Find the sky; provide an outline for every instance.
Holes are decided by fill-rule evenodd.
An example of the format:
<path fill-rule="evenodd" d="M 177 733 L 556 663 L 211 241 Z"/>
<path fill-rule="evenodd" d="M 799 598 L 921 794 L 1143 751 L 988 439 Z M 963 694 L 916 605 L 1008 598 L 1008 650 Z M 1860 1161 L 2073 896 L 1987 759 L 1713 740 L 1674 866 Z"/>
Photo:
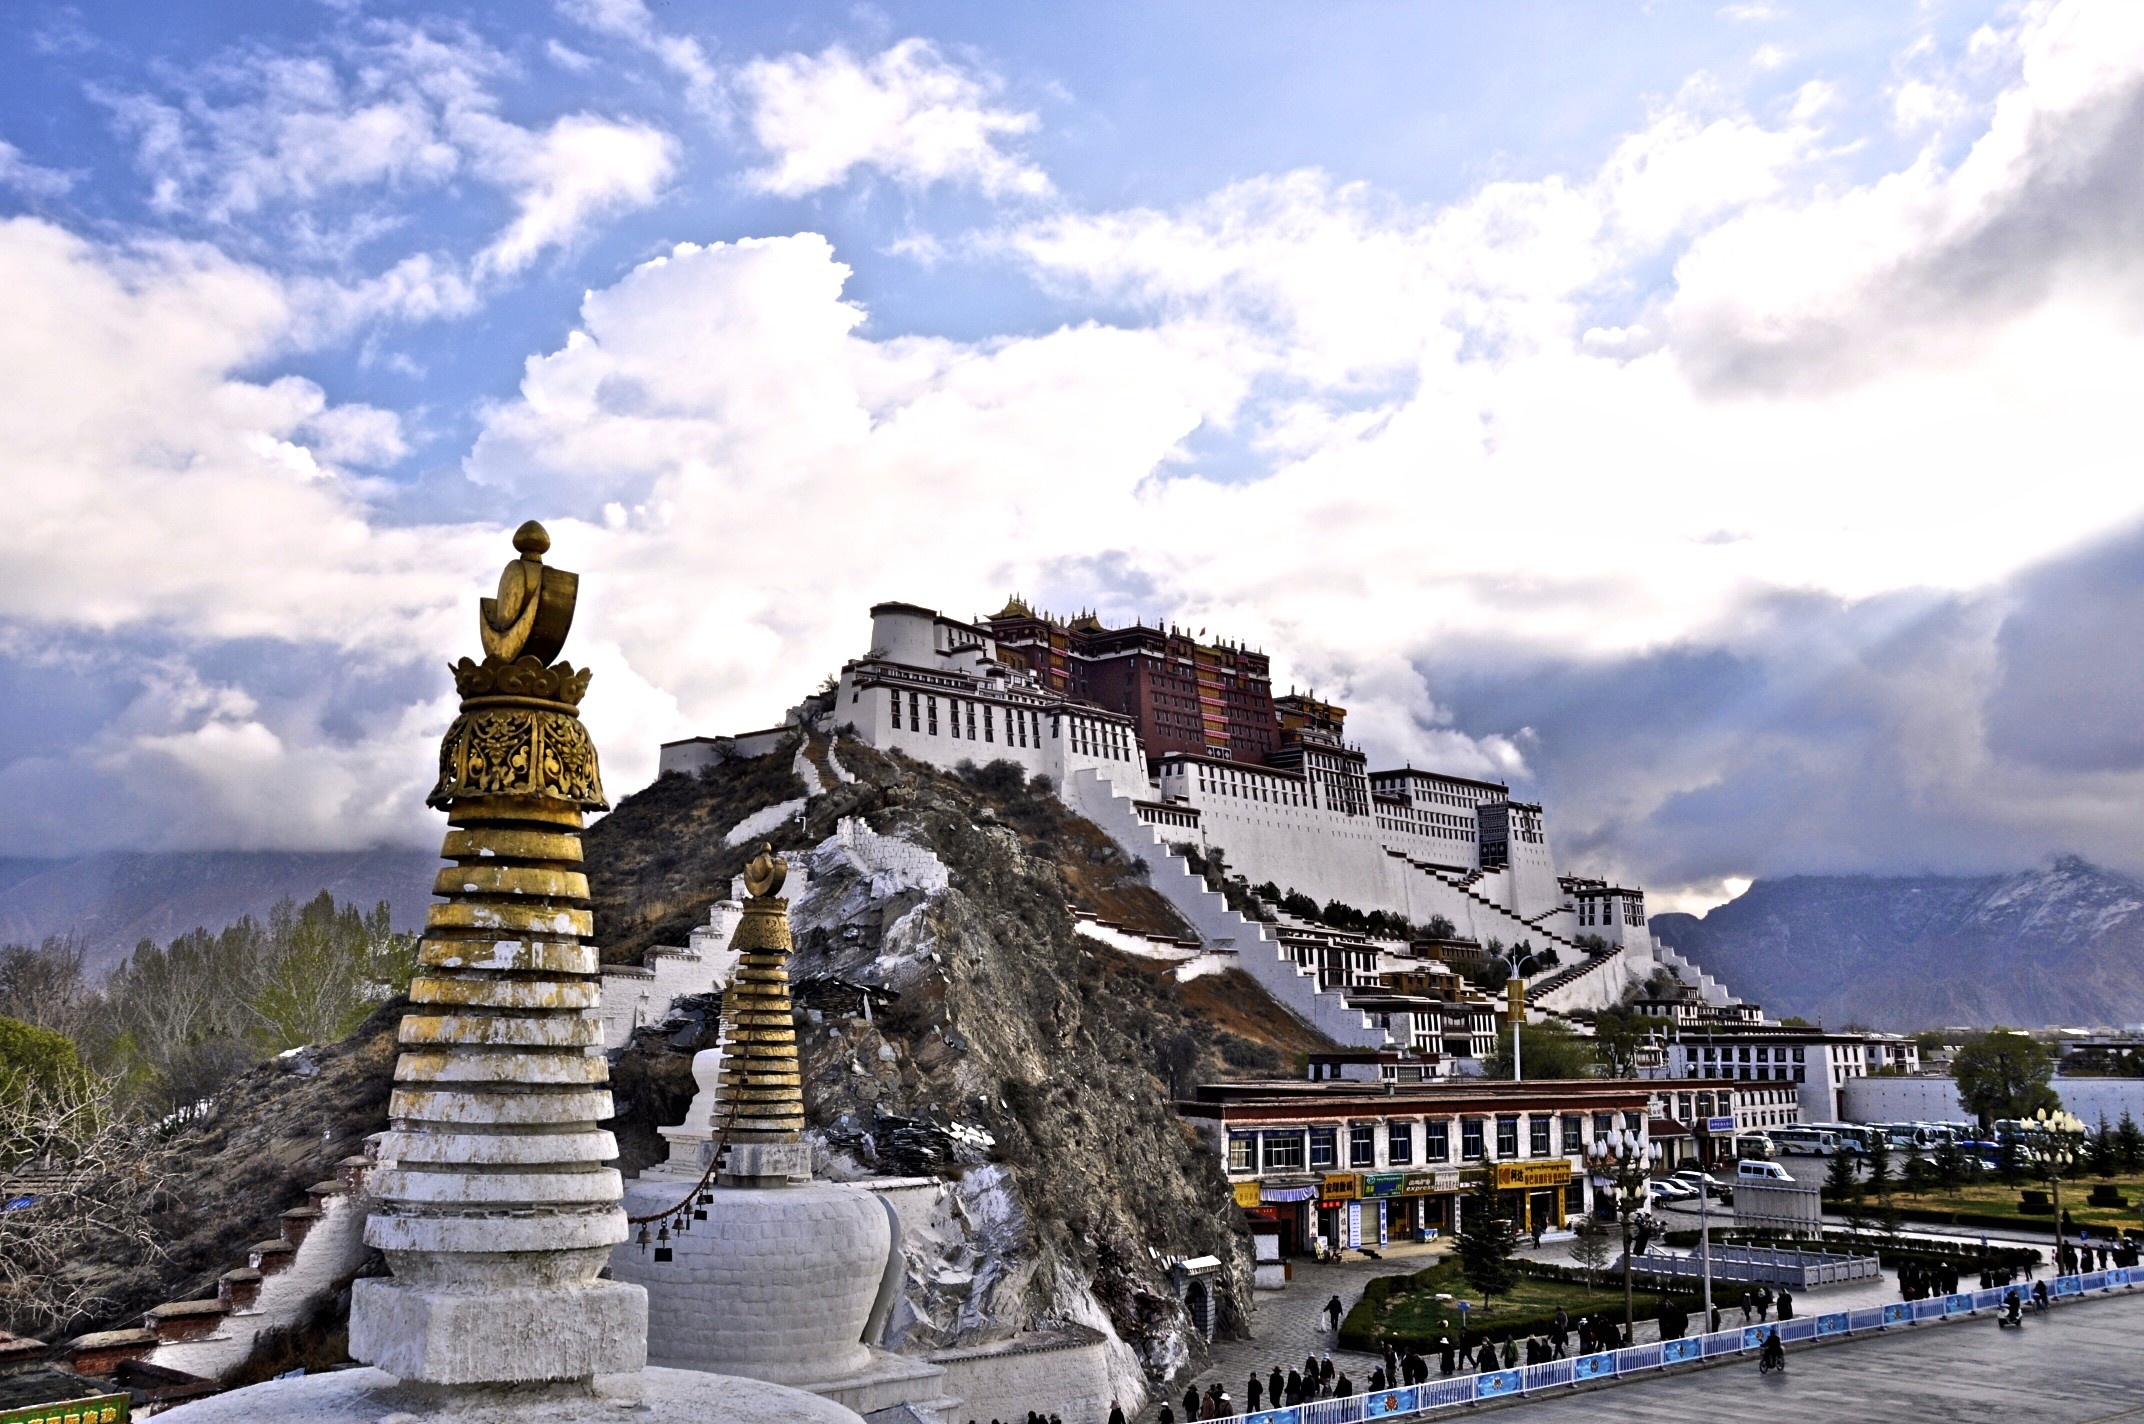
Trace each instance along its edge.
<path fill-rule="evenodd" d="M 614 798 L 650 780 L 662 740 L 766 725 L 866 645 L 869 604 L 894 598 L 978 616 L 1016 592 L 1051 610 L 1170 621 L 1270 651 L 1278 681 L 1341 700 L 1370 759 L 1500 777 L 1544 803 L 1562 863 L 1649 887 L 1654 910 L 1715 903 L 1758 876 L 2021 869 L 2064 851 L 2143 873 L 2144 515 L 2136 394 L 2144 358 L 2144 7 L 2129 3 L 1696 3 L 841 5 L 558 0 L 437 6 L 364 0 L 66 6 L 24 0 L 0 27 L 0 287 L 0 856 L 136 849 L 339 849 L 436 842 L 422 799 L 454 697 L 444 664 L 475 649 L 474 606 L 531 516 L 585 583 L 569 657 L 597 674 L 585 708 Z"/>

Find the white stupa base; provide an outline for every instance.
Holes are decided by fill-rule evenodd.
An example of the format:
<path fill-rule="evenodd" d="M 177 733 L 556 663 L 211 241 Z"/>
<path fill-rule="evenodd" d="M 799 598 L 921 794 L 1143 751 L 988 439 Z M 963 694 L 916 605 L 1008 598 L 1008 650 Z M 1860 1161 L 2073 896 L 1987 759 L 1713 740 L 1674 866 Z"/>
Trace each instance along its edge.
<path fill-rule="evenodd" d="M 942 1365 L 873 1348 L 865 1365 L 851 1374 L 829 1379 L 797 1382 L 794 1387 L 833 1401 L 862 1415 L 904 1403 L 949 1406 L 956 1402 L 944 1397 L 941 1387 L 946 1371 Z"/>
<path fill-rule="evenodd" d="M 648 1298 L 638 1287 L 605 1280 L 537 1287 L 452 1291 L 379 1276 L 354 1281 L 348 1342 L 353 1357 L 403 1379 L 447 1386 L 508 1381 L 535 1382 L 578 1379 L 639 1370 L 646 1362 Z"/>
<path fill-rule="evenodd" d="M 869 1191 L 843 1184 L 812 1182 L 790 1187 L 713 1189 L 704 1219 L 664 1242 L 674 1259 L 660 1262 L 637 1238 L 613 1249 L 610 1265 L 614 1279 L 648 1291 L 647 1359 L 658 1365 L 802 1386 L 861 1375 L 871 1369 L 872 1355 L 860 1339 L 892 1260 L 893 1225 L 889 1210 Z M 626 1209 L 632 1216 L 669 1211 L 684 1195 L 674 1183 L 642 1179 L 626 1184 Z"/>
<path fill-rule="evenodd" d="M 268 1382 L 183 1405 L 160 1416 L 176 1424 L 370 1424 L 617 1424 L 622 1419 L 647 1424 L 859 1424 L 859 1414 L 819 1395 L 754 1380 L 656 1368 L 632 1374 L 600 1376 L 591 1384 L 431 1386 L 409 1384 L 377 1369 L 364 1368 Z"/>

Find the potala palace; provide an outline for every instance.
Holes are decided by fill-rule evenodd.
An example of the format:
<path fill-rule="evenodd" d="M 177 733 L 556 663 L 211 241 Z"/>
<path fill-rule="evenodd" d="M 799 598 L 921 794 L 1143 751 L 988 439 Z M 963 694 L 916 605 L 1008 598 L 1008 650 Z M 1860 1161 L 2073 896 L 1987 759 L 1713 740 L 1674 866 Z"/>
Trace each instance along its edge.
<path fill-rule="evenodd" d="M 1529 1000 L 1542 1011 L 1583 1012 L 1627 1002 L 1668 968 L 1688 987 L 1680 1013 L 1752 1019 L 1723 988 L 1650 938 L 1642 889 L 1558 871 L 1542 806 L 1514 799 L 1504 783 L 1412 767 L 1376 770 L 1344 736 L 1345 708 L 1303 694 L 1274 695 L 1265 654 L 1165 627 L 1105 627 L 1096 617 L 1049 618 L 1014 598 L 996 615 L 969 623 L 902 602 L 874 606 L 869 649 L 843 667 L 835 693 L 791 715 L 942 768 L 1006 760 L 1048 780 L 1065 802 L 1150 866 L 1154 884 L 1200 933 L 1197 956 L 1242 967 L 1340 1043 L 1421 1050 L 1450 1059 L 1479 1059 L 1494 1028 L 1489 1005 L 1458 982 L 1451 967 L 1495 947 L 1553 960 L 1528 976 Z M 1403 918 L 1417 930 L 1411 942 L 1344 933 L 1273 910 L 1255 920 L 1236 912 L 1178 852 L 1187 844 L 1250 883 Z M 792 727 L 666 744 L 660 769 L 689 773 L 725 756 L 769 752 Z"/>

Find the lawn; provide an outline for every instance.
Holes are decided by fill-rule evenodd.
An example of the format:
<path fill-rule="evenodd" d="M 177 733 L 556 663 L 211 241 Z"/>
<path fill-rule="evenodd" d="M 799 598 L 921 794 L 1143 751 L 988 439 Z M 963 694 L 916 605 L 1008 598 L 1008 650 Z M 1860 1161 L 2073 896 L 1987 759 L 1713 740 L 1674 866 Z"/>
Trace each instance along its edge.
<path fill-rule="evenodd" d="M 1463 1321 L 1457 1298 L 1468 1297 L 1470 1308 L 1464 1315 L 1466 1327 L 1478 1337 L 1483 1330 L 1496 1331 L 1508 1326 L 1531 1330 L 1542 1328 L 1540 1322 L 1560 1307 L 1573 1316 L 1607 1310 L 1620 1322 L 1624 1300 L 1619 1277 L 1604 1272 L 1600 1289 L 1578 1283 L 1519 1276 L 1511 1294 L 1494 1298 L 1486 1308 L 1461 1275 L 1456 1258 L 1449 1258 L 1423 1274 L 1416 1289 L 1390 1295 L 1377 1313 L 1377 1327 L 1395 1336 L 1435 1337 L 1446 1333 L 1456 1337 Z M 1640 1316 L 1649 1318 L 1658 1305 L 1658 1294 L 1641 1283 L 1635 1299 Z"/>
<path fill-rule="evenodd" d="M 2029 1214 L 2020 1211 L 2021 1192 L 2032 1190 L 2048 1193 L 2047 1180 L 2026 1178 L 2009 1185 L 1990 1176 L 1980 1182 L 1916 1194 L 1894 1189 L 1891 1204 L 1909 1218 L 1917 1210 L 1963 1212 L 2005 1218 L 2024 1230 L 2042 1229 L 2052 1235 L 2054 1224 L 2053 1213 Z M 2061 1204 L 2077 1224 L 2117 1228 L 2144 1226 L 2138 1205 L 2144 1201 L 2144 1175 L 2120 1174 L 2110 1178 L 2089 1176 L 2062 1181 Z M 2131 1204 L 2126 1208 L 2096 1207 L 2086 1204 L 2093 1187 L 2103 1184 L 2113 1185 Z M 1872 1221 L 1880 1216 L 1880 1206 L 1872 1196 L 1866 1209 Z"/>

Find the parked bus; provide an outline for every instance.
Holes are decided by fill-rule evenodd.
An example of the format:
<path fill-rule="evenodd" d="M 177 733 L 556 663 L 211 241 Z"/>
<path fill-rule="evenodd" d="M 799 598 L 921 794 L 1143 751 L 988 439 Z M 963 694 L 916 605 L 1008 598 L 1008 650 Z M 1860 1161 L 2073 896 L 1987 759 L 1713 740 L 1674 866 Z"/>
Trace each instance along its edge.
<path fill-rule="evenodd" d="M 1768 1134 L 1776 1149 L 1783 1154 L 1797 1154 L 1827 1156 L 1835 1155 L 1841 1150 L 1839 1138 L 1831 1131 L 1802 1126 L 1771 1129 Z"/>
<path fill-rule="evenodd" d="M 1770 1161 L 1776 1154 L 1776 1149 L 1772 1140 L 1759 1131 L 1736 1135 L 1733 1143 L 1735 1155 L 1738 1160 Z"/>
<path fill-rule="evenodd" d="M 1832 1123 L 1807 1124 L 1808 1128 L 1831 1135 L 1838 1150 L 1865 1156 L 1873 1145 L 1876 1129 L 1864 1124 Z"/>

